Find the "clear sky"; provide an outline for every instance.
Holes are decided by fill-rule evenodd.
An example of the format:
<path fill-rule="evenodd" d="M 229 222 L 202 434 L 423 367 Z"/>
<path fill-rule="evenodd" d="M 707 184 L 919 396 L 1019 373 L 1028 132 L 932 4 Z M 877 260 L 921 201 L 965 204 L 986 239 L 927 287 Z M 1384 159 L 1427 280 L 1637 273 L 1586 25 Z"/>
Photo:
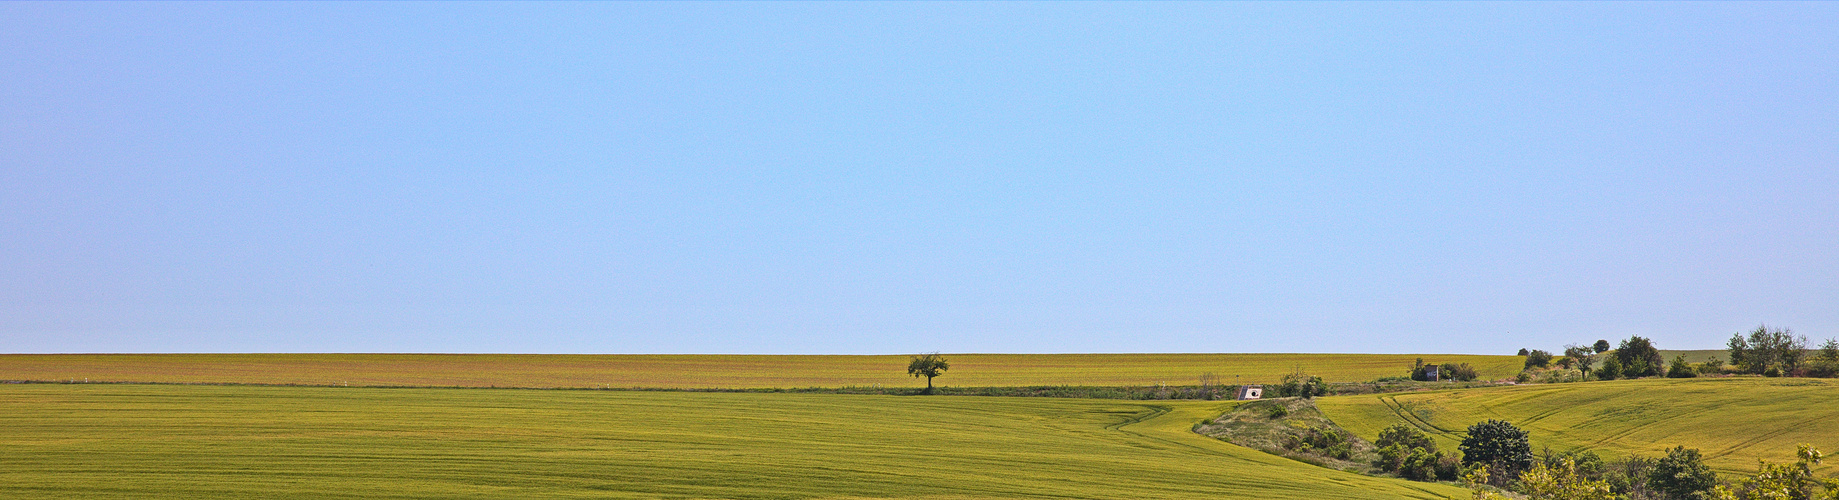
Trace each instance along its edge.
<path fill-rule="evenodd" d="M 1718 348 L 1731 333 L 1765 322 L 1822 340 L 1839 333 L 1839 3 L 228 3 L 28 3 L 0 2 L 0 352 L 526 352 L 549 353 L 1312 352 L 1500 353 L 1643 334 L 1663 348 Z"/>

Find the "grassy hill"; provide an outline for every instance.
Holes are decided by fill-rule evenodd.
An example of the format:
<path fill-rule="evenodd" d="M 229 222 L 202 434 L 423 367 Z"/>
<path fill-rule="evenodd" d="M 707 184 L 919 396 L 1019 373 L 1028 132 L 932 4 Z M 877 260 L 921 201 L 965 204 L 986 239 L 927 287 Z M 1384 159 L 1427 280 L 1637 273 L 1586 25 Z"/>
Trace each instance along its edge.
<path fill-rule="evenodd" d="M 0 489 L 9 498 L 165 497 L 190 498 L 302 497 L 308 498 L 1253 498 L 1369 499 L 1465 497 L 1459 488 L 1335 472 L 1227 444 L 1190 432 L 1191 426 L 1234 403 L 1025 398 L 864 396 L 860 395 L 162 385 L 0 384 Z"/>
<path fill-rule="evenodd" d="M 0 380 L 157 382 L 162 383 L 231 383 L 370 386 L 648 388 L 785 388 L 857 386 L 924 387 L 925 381 L 906 376 L 907 356 L 646 355 L 358 354 L 72 354 L 44 355 L 0 354 Z M 1053 385 L 1108 386 L 1198 385 L 1203 375 L 1212 373 L 1220 384 L 1274 383 L 1299 366 L 1332 382 L 1369 381 L 1380 377 L 1405 375 L 1417 357 L 1432 363 L 1466 362 L 1475 365 L 1484 378 L 1505 378 L 1519 371 L 1523 359 L 1516 356 L 1357 354 L 950 354 L 951 370 L 937 384 L 964 387 Z"/>
<path fill-rule="evenodd" d="M 1335 422 L 1365 438 L 1374 440 L 1381 429 L 1398 422 L 1410 423 L 1431 432 L 1444 447 L 1454 448 L 1467 426 L 1485 419 L 1502 419 L 1531 432 L 1533 447 L 1549 446 L 1555 450 L 1590 449 L 1609 456 L 1632 454 L 1657 457 L 1676 444 L 1702 450 L 1711 466 L 1722 472 L 1754 471 L 1757 458 L 1778 462 L 1791 462 L 1796 443 L 1811 443 L 1823 451 L 1839 451 L 1839 380 L 1740 377 L 1699 379 L 1651 379 L 1485 388 L 1453 391 L 1319 398 L 1317 406 Z M 1830 462 L 1825 472 L 1836 470 Z"/>

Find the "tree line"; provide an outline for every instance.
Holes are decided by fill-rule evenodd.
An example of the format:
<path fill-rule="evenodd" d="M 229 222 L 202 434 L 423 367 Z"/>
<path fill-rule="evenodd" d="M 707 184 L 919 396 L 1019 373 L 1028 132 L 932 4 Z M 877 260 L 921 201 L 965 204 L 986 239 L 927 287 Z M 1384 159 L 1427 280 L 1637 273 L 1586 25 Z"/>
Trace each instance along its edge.
<path fill-rule="evenodd" d="M 1690 378 L 1705 375 L 1753 374 L 1766 376 L 1817 377 L 1839 377 L 1839 339 L 1827 339 L 1817 351 L 1809 351 L 1807 337 L 1796 335 L 1786 329 L 1770 329 L 1766 325 L 1749 332 L 1734 334 L 1727 344 L 1729 364 L 1716 358 L 1697 363 L 1689 362 L 1681 353 L 1668 362 L 1650 339 L 1634 335 L 1612 348 L 1606 339 L 1585 345 L 1566 345 L 1560 354 L 1534 349 L 1521 349 L 1518 354 L 1525 357 L 1523 371 L 1515 377 L 1518 382 L 1567 382 L 1655 377 Z"/>

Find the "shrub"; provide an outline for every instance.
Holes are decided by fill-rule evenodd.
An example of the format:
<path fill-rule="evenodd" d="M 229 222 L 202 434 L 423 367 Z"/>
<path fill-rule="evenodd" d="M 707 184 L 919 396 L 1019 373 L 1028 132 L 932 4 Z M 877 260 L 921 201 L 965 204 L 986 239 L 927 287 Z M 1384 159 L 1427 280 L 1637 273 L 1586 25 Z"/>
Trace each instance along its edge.
<path fill-rule="evenodd" d="M 1552 353 L 1542 350 L 1533 350 L 1526 355 L 1524 368 L 1546 367 L 1550 364 L 1553 358 Z"/>
<path fill-rule="evenodd" d="M 1539 383 L 1558 383 L 1579 382 L 1584 380 L 1584 375 L 1581 370 L 1573 369 L 1552 369 L 1537 372 L 1533 379 Z"/>
<path fill-rule="evenodd" d="M 1647 478 L 1647 484 L 1650 490 L 1662 493 L 1666 498 L 1683 500 L 1701 498 L 1703 494 L 1710 491 L 1717 483 L 1716 474 L 1704 464 L 1698 450 L 1676 446 L 1663 458 L 1656 460 Z"/>
<path fill-rule="evenodd" d="M 1528 349 L 1524 348 L 1520 348 L 1516 355 L 1521 356 L 1527 356 L 1529 353 Z"/>
<path fill-rule="evenodd" d="M 1604 359 L 1601 367 L 1593 372 L 1599 380 L 1613 380 L 1619 378 L 1623 370 L 1617 356 L 1609 356 Z"/>
<path fill-rule="evenodd" d="M 1712 375 L 1722 373 L 1724 364 L 1722 360 L 1712 358 L 1699 365 L 1698 368 L 1701 374 Z"/>
<path fill-rule="evenodd" d="M 1486 464 L 1496 479 L 1504 483 L 1530 467 L 1533 460 L 1527 432 L 1516 427 L 1505 421 L 1490 419 L 1471 426 L 1459 447 L 1465 465 Z"/>
<path fill-rule="evenodd" d="M 1591 479 L 1578 473 L 1575 463 L 1569 458 L 1563 458 L 1553 467 L 1541 462 L 1520 476 L 1520 486 L 1531 498 L 1539 499 L 1588 500 L 1612 500 L 1617 498 L 1608 482 L 1598 479 Z"/>
<path fill-rule="evenodd" d="M 1327 385 L 1321 377 L 1310 375 L 1300 371 L 1284 376 L 1281 384 L 1275 387 L 1275 391 L 1279 397 L 1301 397 L 1307 399 L 1327 394 Z"/>
<path fill-rule="evenodd" d="M 1443 368 L 1449 379 L 1459 381 L 1473 381 L 1479 378 L 1478 372 L 1474 367 L 1467 363 L 1457 363 L 1453 364 L 1444 364 Z"/>
<path fill-rule="evenodd" d="M 1404 457 L 1397 472 L 1402 477 L 1412 480 L 1421 481 L 1434 480 L 1436 476 L 1436 464 L 1441 458 L 1441 454 L 1420 448 L 1410 450 L 1409 454 Z"/>
<path fill-rule="evenodd" d="M 1436 451 L 1437 447 L 1434 440 L 1417 428 L 1406 424 L 1394 424 L 1380 432 L 1378 439 L 1373 445 L 1382 448 L 1397 445 L 1402 446 L 1407 449 L 1419 448 Z"/>
<path fill-rule="evenodd" d="M 1610 350 L 1611 344 L 1607 340 L 1599 339 L 1591 346 L 1596 353 L 1600 354 Z"/>
<path fill-rule="evenodd" d="M 1670 378 L 1692 378 L 1698 376 L 1698 371 L 1687 363 L 1683 354 L 1676 356 L 1667 370 L 1666 376 Z"/>
<path fill-rule="evenodd" d="M 1821 453 L 1807 444 L 1800 444 L 1797 450 L 1798 463 L 1791 465 L 1780 465 L 1763 462 L 1759 464 L 1759 469 L 1755 475 L 1738 481 L 1734 488 L 1714 486 L 1707 497 L 1719 500 L 1754 499 L 1803 499 L 1839 497 L 1839 480 L 1821 479 L 1811 471 L 1812 466 L 1821 464 L 1823 457 Z"/>
<path fill-rule="evenodd" d="M 1435 471 L 1437 479 L 1445 481 L 1454 481 L 1460 478 L 1463 469 L 1461 458 L 1452 453 L 1450 454 L 1442 454 L 1435 464 Z"/>
<path fill-rule="evenodd" d="M 1634 378 L 1661 375 L 1664 367 L 1665 360 L 1648 339 L 1634 335 L 1621 343 L 1615 352 L 1615 356 L 1622 367 L 1622 375 L 1627 378 Z"/>

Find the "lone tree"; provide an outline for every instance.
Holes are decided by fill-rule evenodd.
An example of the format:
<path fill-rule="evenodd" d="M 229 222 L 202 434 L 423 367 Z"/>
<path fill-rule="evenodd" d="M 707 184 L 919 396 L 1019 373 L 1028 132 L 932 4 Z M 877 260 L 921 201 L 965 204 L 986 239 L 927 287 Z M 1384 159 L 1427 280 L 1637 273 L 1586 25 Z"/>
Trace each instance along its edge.
<path fill-rule="evenodd" d="M 1603 353 L 1611 349 L 1611 344 L 1607 340 L 1599 339 L 1592 346 L 1594 351 L 1599 354 Z"/>
<path fill-rule="evenodd" d="M 932 353 L 913 357 L 907 371 L 910 375 L 916 378 L 922 376 L 926 377 L 928 385 L 925 391 L 926 394 L 931 394 L 935 391 L 931 380 L 949 369 L 949 363 L 937 353 Z"/>

